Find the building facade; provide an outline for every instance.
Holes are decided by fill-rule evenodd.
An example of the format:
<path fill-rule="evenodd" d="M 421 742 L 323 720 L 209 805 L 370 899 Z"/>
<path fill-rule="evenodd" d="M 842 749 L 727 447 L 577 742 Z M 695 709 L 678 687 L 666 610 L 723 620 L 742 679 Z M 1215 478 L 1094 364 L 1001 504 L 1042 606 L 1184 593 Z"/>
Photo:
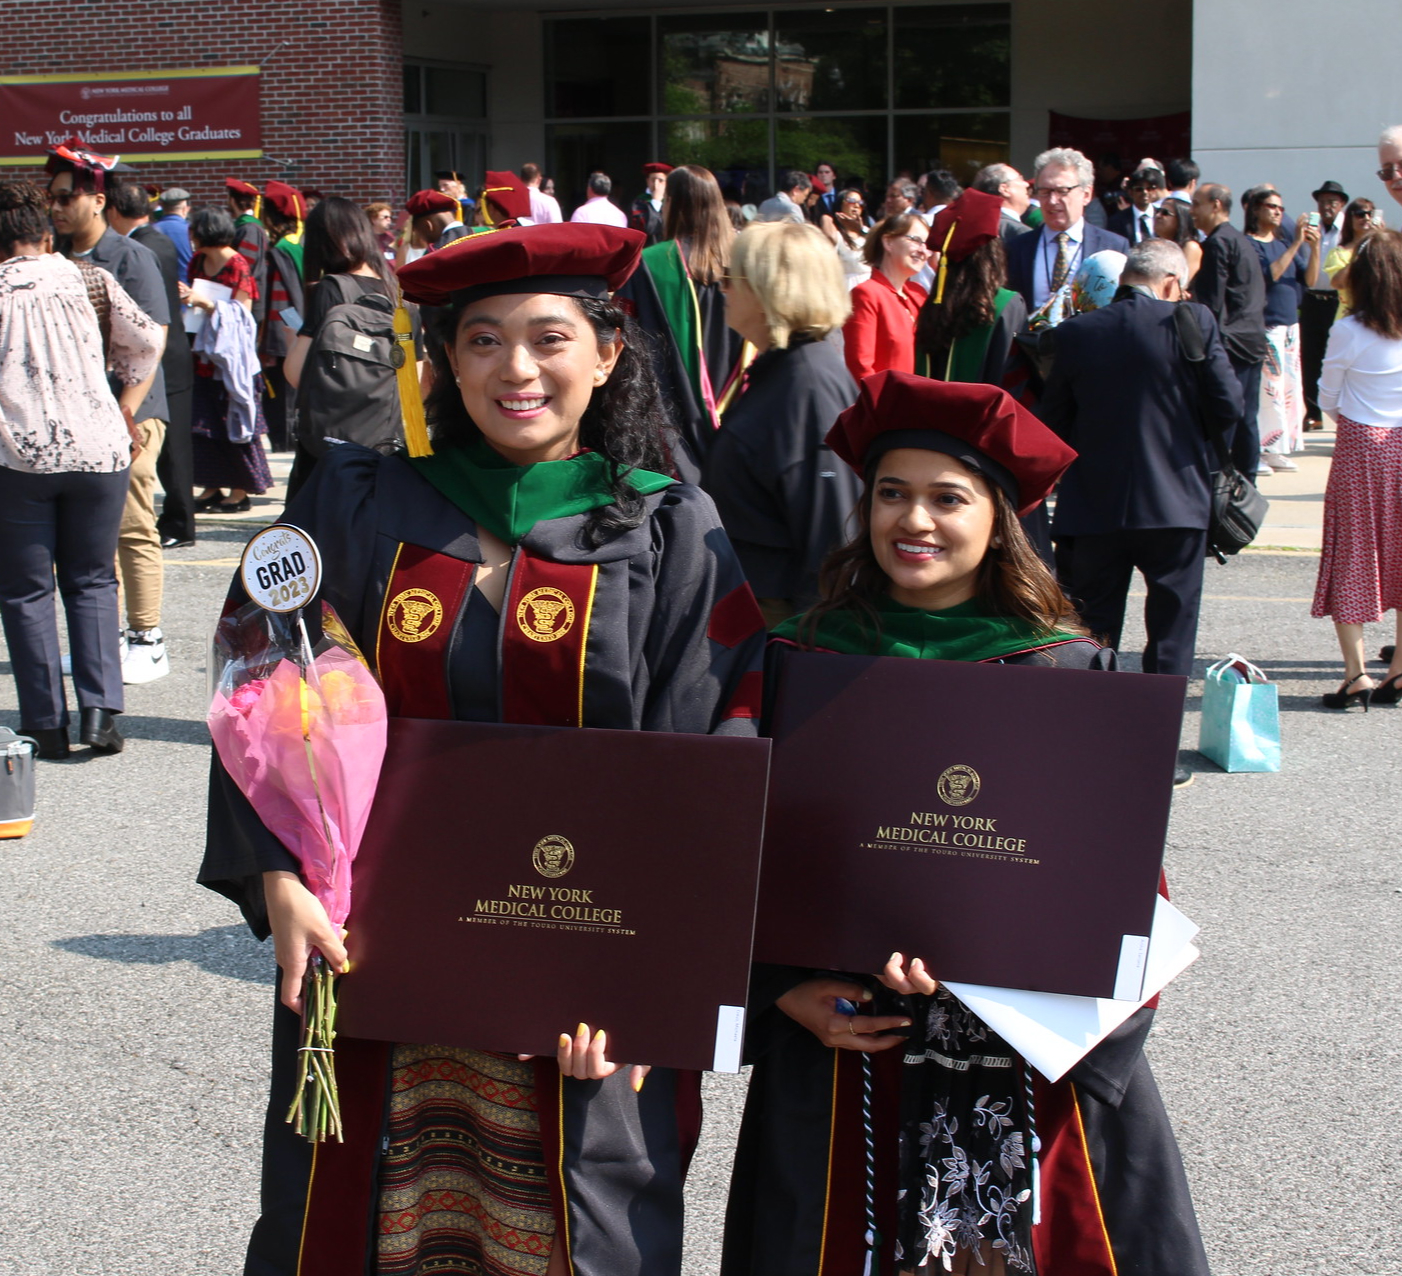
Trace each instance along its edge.
<path fill-rule="evenodd" d="M 261 101 L 258 155 L 237 158 L 144 160 L 135 164 L 143 182 L 187 187 L 201 201 L 219 198 L 226 175 L 262 183 L 271 177 L 360 200 L 400 201 L 440 169 L 457 168 L 472 182 L 486 169 L 541 164 L 567 206 L 580 200 L 589 171 L 608 171 L 623 205 L 641 188 L 640 165 L 649 160 L 704 163 L 745 202 L 765 197 L 782 168 L 812 170 L 822 160 L 878 189 L 893 175 L 944 166 L 965 180 L 983 163 L 1004 159 L 1023 169 L 1051 141 L 1119 155 L 1123 165 L 1192 151 L 1208 176 L 1237 187 L 1272 179 L 1294 210 L 1325 177 L 1377 196 L 1371 143 L 1382 126 L 1402 119 L 1402 80 L 1384 63 L 1398 19 L 1390 0 L 1343 0 L 1330 11 L 1331 26 L 1381 37 L 1352 43 L 1348 75 L 1330 73 L 1304 31 L 1313 12 L 1293 0 L 1267 24 L 1232 0 L 1172 0 L 1131 11 L 1113 0 L 831 0 L 827 4 L 618 0 L 606 7 L 574 0 L 351 0 L 314 10 L 269 0 L 216 0 L 185 6 L 154 0 L 100 6 L 78 0 L 0 0 L 0 79 L 112 72 L 257 68 Z M 0 172 L 35 172 L 10 146 Z"/>

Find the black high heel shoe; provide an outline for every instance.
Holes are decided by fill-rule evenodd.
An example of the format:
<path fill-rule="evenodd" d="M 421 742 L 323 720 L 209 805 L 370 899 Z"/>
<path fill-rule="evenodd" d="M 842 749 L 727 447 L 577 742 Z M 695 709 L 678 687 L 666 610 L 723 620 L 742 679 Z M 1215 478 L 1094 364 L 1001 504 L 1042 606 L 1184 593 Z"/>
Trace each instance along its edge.
<path fill-rule="evenodd" d="M 1375 694 L 1375 688 L 1362 688 L 1357 691 L 1349 691 L 1351 687 L 1367 674 L 1361 673 L 1343 683 L 1338 691 L 1324 694 L 1321 699 L 1324 708 L 1346 710 L 1355 701 L 1361 703 L 1366 714 L 1371 700 Z"/>
<path fill-rule="evenodd" d="M 1370 703 L 1391 706 L 1397 705 L 1402 696 L 1402 675 L 1397 675 L 1373 688 Z"/>

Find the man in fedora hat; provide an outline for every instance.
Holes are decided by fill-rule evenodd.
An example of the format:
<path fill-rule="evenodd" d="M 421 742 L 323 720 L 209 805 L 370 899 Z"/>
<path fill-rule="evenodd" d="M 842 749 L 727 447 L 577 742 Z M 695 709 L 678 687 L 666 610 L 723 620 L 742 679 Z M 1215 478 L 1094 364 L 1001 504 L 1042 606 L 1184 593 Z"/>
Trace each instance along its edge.
<path fill-rule="evenodd" d="M 1322 429 L 1322 416 L 1317 399 L 1318 384 L 1331 327 L 1337 311 L 1338 295 L 1327 273 L 1321 269 L 1316 285 L 1305 293 L 1300 308 L 1301 353 L 1306 416 L 1305 430 Z M 1319 261 L 1323 263 L 1338 244 L 1344 223 L 1343 214 L 1350 197 L 1337 181 L 1328 180 L 1312 193 L 1320 219 Z"/>

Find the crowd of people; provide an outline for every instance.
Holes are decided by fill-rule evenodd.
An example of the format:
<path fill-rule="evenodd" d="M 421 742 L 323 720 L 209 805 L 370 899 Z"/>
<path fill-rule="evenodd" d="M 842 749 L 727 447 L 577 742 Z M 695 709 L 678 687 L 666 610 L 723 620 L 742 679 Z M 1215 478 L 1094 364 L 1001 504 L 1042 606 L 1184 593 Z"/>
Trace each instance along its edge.
<path fill-rule="evenodd" d="M 273 486 L 267 449 L 293 452 L 287 516 L 327 549 L 324 597 L 381 667 L 392 715 L 640 730 L 764 734 L 762 679 L 796 649 L 1113 671 L 1133 572 L 1147 582 L 1145 673 L 1191 675 L 1217 476 L 1268 481 L 1329 417 L 1337 426 L 1314 613 L 1334 619 L 1345 675 L 1327 708 L 1398 703 L 1402 641 L 1381 680 L 1367 673 L 1362 626 L 1402 607 L 1402 241 L 1376 206 L 1326 180 L 1294 218 L 1268 183 L 1237 194 L 1184 159 L 1142 161 L 1103 190 L 1085 154 L 1052 147 L 1021 172 L 993 163 L 962 184 L 946 171 L 896 176 L 880 200 L 827 164 L 781 173 L 774 196 L 751 204 L 699 165 L 648 164 L 626 209 L 601 171 L 569 218 L 536 164 L 469 183 L 448 171 L 396 208 L 230 177 L 224 205 L 196 207 L 180 187 L 151 194 L 119 163 L 71 141 L 51 151 L 47 185 L 0 183 L 0 611 L 18 690 L 21 728 L 50 760 L 72 748 L 53 584 L 65 609 L 81 744 L 117 753 L 124 687 L 168 672 L 161 622 L 161 554 L 194 543 L 197 515 L 239 514 Z M 1206 1259 L 1172 1132 L 1141 1051 L 1153 1012 L 1146 1006 L 1054 1085 L 944 990 L 916 954 L 897 954 L 878 972 L 755 967 L 746 1051 L 755 1062 L 727 1220 L 723 1276 L 818 1276 L 827 1252 L 857 1270 L 1205 1274 Z M 609 1059 L 607 1032 L 580 1024 L 548 1059 L 403 1042 L 343 1078 L 347 1104 L 382 1116 L 315 1156 L 276 1118 L 266 1127 L 263 1213 L 250 1244 L 249 1271 L 658 1276 L 680 1272 L 681 1192 L 700 1078 Z M 203 884 L 234 899 L 281 967 L 270 1112 L 286 1110 L 295 1072 L 302 975 L 314 950 L 339 969 L 346 949 L 291 857 L 215 763 Z M 531 586 L 570 590 L 588 581 L 568 670 L 550 641 L 508 645 L 500 637 Z M 452 577 L 460 586 L 443 642 L 394 641 L 393 599 Z M 883 1056 L 877 1114 L 833 1103 L 863 1056 Z M 1379 181 L 1402 205 L 1402 126 L 1381 136 Z"/>

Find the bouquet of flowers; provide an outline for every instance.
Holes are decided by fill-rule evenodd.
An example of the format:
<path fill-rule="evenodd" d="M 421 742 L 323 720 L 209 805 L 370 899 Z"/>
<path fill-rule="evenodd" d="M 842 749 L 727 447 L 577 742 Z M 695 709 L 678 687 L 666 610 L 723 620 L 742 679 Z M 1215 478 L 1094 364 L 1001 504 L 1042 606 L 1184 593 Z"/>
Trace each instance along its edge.
<path fill-rule="evenodd" d="M 367 822 L 386 745 L 387 712 L 382 691 L 332 607 L 322 603 L 323 639 L 313 647 L 299 613 L 294 619 L 249 604 L 223 617 L 216 630 L 211 665 L 211 701 L 207 720 L 220 760 L 265 825 L 298 860 L 306 886 L 324 906 L 332 926 L 341 928 L 351 908 L 351 868 Z M 309 963 L 304 990 L 303 1034 L 296 1096 L 286 1119 L 313 1143 L 342 1134 L 334 1067 L 336 974 L 318 952 Z"/>

